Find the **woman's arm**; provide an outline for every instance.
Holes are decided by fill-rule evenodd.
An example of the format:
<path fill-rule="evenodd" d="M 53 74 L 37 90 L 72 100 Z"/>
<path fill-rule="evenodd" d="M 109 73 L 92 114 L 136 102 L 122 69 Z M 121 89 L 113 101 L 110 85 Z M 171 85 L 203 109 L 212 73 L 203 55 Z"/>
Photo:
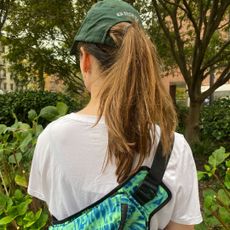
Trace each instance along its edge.
<path fill-rule="evenodd" d="M 167 226 L 165 230 L 194 230 L 194 225 L 186 225 L 178 224 L 174 222 L 171 221 Z"/>

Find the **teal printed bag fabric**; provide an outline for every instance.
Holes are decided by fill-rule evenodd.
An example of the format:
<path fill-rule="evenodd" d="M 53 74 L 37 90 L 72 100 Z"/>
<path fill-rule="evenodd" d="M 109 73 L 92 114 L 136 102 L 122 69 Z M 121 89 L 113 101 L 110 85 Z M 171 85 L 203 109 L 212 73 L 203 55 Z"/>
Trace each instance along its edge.
<path fill-rule="evenodd" d="M 103 198 L 91 205 L 85 209 L 61 221 L 56 221 L 53 225 L 49 227 L 49 230 L 90 230 L 94 229 L 101 230 L 142 230 L 149 229 L 150 221 L 151 217 L 168 202 L 171 198 L 171 194 L 168 188 L 161 182 L 158 187 L 155 195 L 153 199 L 144 204 L 140 204 L 134 197 L 135 192 L 143 181 L 148 173 L 150 169 L 147 167 L 143 166 L 132 176 L 125 182 L 117 187 Z"/>

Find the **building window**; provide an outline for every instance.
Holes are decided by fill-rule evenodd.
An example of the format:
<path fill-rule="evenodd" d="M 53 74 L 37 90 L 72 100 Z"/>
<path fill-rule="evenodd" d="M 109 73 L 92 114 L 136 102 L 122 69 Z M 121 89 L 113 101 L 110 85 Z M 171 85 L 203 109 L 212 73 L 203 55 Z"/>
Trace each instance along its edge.
<path fill-rule="evenodd" d="M 4 53 L 5 52 L 5 48 L 1 43 L 0 45 L 0 52 Z"/>
<path fill-rule="evenodd" d="M 1 71 L 0 69 L 0 77 L 1 79 L 5 79 L 6 77 L 6 72 L 3 68 Z"/>
<path fill-rule="evenodd" d="M 13 90 L 14 88 L 14 86 L 11 82 L 10 87 L 10 89 Z"/>
<path fill-rule="evenodd" d="M 7 88 L 7 83 L 4 83 L 4 90 L 8 89 Z"/>

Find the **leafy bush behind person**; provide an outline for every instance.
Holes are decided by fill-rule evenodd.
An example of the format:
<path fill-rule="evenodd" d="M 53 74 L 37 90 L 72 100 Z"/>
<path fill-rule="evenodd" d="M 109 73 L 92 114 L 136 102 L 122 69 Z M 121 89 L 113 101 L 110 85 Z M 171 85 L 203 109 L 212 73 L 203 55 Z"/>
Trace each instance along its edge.
<path fill-rule="evenodd" d="M 55 106 L 57 102 L 64 102 L 68 107 L 68 112 L 78 111 L 82 107 L 80 102 L 78 102 L 72 98 L 61 93 L 50 92 L 46 91 L 19 91 L 17 92 L 12 92 L 0 95 L 0 123 L 7 125 L 12 125 L 15 121 L 13 113 L 16 114 L 19 121 L 27 123 L 31 123 L 28 119 L 28 112 L 32 109 L 39 113 L 42 108 L 46 106 Z M 49 123 L 46 120 L 41 118 L 39 123 L 45 126 Z"/>

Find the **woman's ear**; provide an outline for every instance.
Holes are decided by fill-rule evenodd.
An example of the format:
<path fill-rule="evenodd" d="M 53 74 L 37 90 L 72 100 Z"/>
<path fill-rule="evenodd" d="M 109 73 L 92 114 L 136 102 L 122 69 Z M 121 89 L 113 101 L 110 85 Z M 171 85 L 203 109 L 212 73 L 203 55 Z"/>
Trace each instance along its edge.
<path fill-rule="evenodd" d="M 82 47 L 80 49 L 80 67 L 84 83 L 85 86 L 88 91 L 90 92 L 90 87 L 91 83 L 90 82 L 91 66 L 91 58 L 89 53 Z"/>
<path fill-rule="evenodd" d="M 82 74 L 86 74 L 91 72 L 91 63 L 90 54 L 86 51 L 85 50 L 82 46 L 80 49 L 80 62 Z"/>

